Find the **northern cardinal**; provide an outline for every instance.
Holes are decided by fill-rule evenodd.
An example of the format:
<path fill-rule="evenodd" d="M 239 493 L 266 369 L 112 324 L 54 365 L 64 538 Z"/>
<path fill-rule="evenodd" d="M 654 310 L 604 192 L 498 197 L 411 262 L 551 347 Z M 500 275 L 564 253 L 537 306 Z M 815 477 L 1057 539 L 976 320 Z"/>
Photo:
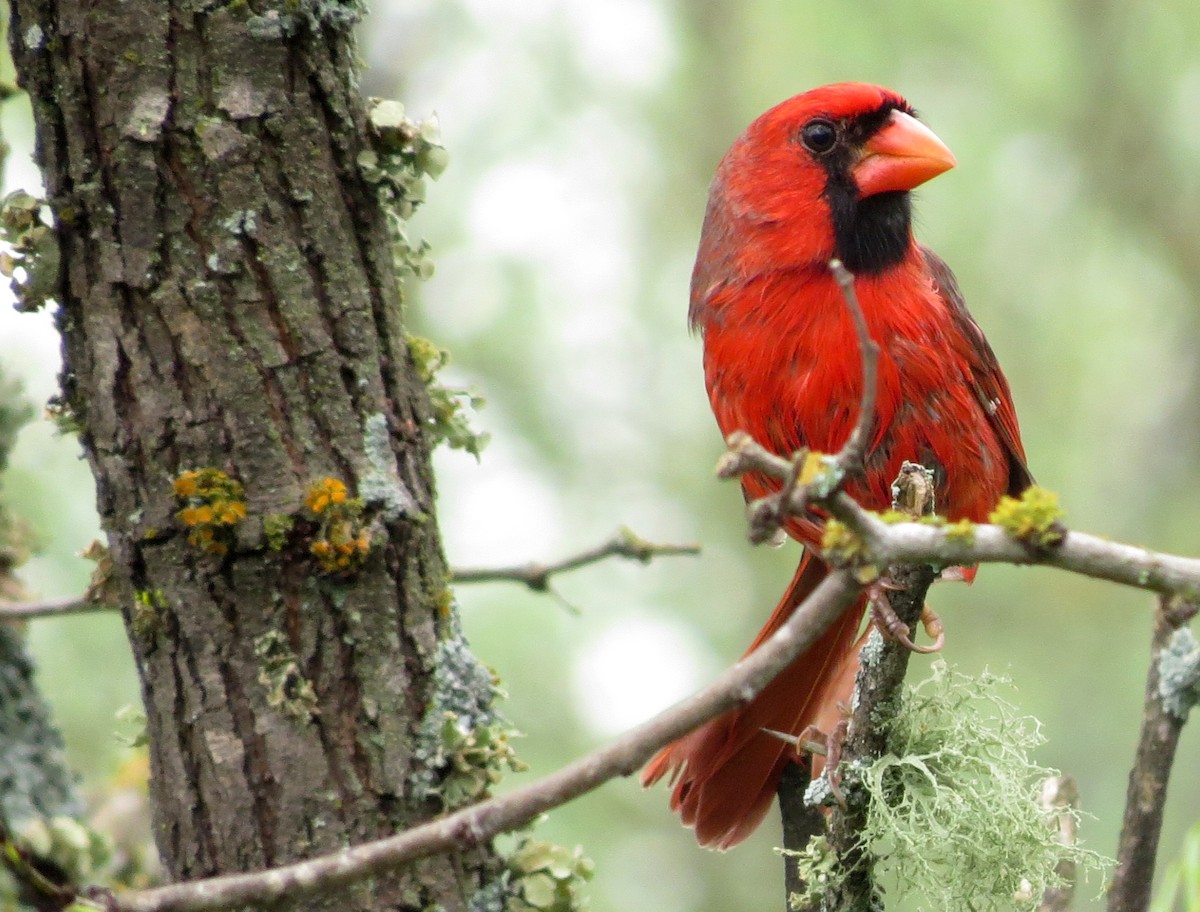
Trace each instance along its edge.
<path fill-rule="evenodd" d="M 910 190 L 956 165 L 952 154 L 898 93 L 871 84 L 845 83 L 818 88 L 785 101 L 755 120 L 725 154 L 713 181 L 691 284 L 690 323 L 703 334 L 705 379 L 712 408 L 722 433 L 742 430 L 784 457 L 803 447 L 833 454 L 845 443 L 856 421 L 862 380 L 861 356 L 849 313 L 828 264 L 836 256 L 856 277 L 856 289 L 872 337 L 881 346 L 877 406 L 863 475 L 850 480 L 846 490 L 867 508 L 886 509 L 903 459 L 934 469 L 939 512 L 950 518 L 983 521 L 1003 493 L 1018 493 L 1031 484 L 1009 386 L 983 333 L 965 307 L 954 277 L 943 261 L 912 238 Z M 727 849 L 749 836 L 767 813 L 784 768 L 796 758 L 795 749 L 767 730 L 799 736 L 810 724 L 829 731 L 852 687 L 865 601 L 858 602 L 749 704 L 718 718 L 665 748 L 643 770 L 644 786 L 669 775 L 674 784 L 671 803 L 702 845 Z M 821 538 L 821 518 L 815 515 L 788 520 L 786 532 L 806 546 L 795 577 L 749 651 L 773 634 L 829 571 L 811 549 Z M 776 490 L 779 482 L 753 473 L 741 482 L 748 500 Z"/>

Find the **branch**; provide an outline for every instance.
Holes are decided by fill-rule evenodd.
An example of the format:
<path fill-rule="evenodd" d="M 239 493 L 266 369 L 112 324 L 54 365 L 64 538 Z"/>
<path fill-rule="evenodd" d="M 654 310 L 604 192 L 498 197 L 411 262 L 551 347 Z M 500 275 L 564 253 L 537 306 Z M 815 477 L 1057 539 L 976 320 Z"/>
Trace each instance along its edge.
<path fill-rule="evenodd" d="M 723 712 L 750 701 L 785 665 L 810 646 L 861 593 L 862 588 L 847 571 L 833 571 L 783 626 L 769 640 L 692 697 L 663 712 L 604 747 L 576 761 L 540 781 L 387 838 L 263 872 L 222 876 L 123 895 L 115 903 L 117 912 L 204 912 L 246 905 L 262 905 L 330 890 L 434 854 L 462 850 L 529 823 L 532 819 L 593 789 L 614 777 L 631 775 L 662 747 Z"/>
<path fill-rule="evenodd" d="M 534 562 L 506 567 L 453 569 L 450 574 L 454 584 L 503 581 L 521 583 L 535 591 L 544 592 L 549 588 L 550 577 L 613 557 L 622 557 L 646 564 L 656 557 L 699 554 L 699 545 L 656 544 L 643 539 L 628 529 L 622 527 L 607 541 L 600 545 L 554 563 L 546 564 Z"/>
<path fill-rule="evenodd" d="M 861 539 L 861 562 L 882 566 L 929 562 L 950 566 L 964 566 L 979 563 L 1001 563 L 1050 566 L 1090 577 L 1190 600 L 1200 598 L 1200 559 L 1183 557 L 1116 542 L 1073 530 L 1064 531 L 1062 541 L 1049 548 L 1040 548 L 1016 538 L 1000 525 L 976 524 L 966 533 L 961 529 L 914 523 L 887 523 L 843 493 L 835 492 L 820 504 Z M 724 454 L 718 470 L 727 478 L 753 471 L 784 480 L 793 469 L 793 462 L 768 452 L 741 431 L 727 437 L 728 452 Z M 805 511 L 810 503 L 819 500 L 802 486 L 795 488 L 785 506 L 785 512 Z"/>
<path fill-rule="evenodd" d="M 598 546 L 551 564 L 533 562 L 509 567 L 451 569 L 451 582 L 464 584 L 503 581 L 520 583 L 539 593 L 549 591 L 550 577 L 613 557 L 621 557 L 647 564 L 656 557 L 700 554 L 700 545 L 659 544 L 645 540 L 630 530 L 622 527 L 607 541 Z M 45 600 L 0 604 L 0 620 L 28 620 L 100 611 L 118 610 L 118 606 L 92 596 L 90 591 L 84 595 Z"/>
<path fill-rule="evenodd" d="M 893 629 L 876 615 L 875 628 L 860 653 L 860 668 L 856 680 L 851 713 L 841 754 L 841 768 L 854 772 L 867 767 L 886 752 L 913 646 L 882 635 L 884 629 Z M 863 844 L 861 835 L 867 828 L 868 798 L 860 787 L 846 790 L 844 805 L 834 808 L 829 818 L 828 841 L 847 877 L 824 897 L 824 906 L 833 909 L 871 909 L 882 902 L 874 876 L 874 847 Z M 929 563 L 890 566 L 887 575 L 890 591 L 877 590 L 877 599 L 886 595 L 886 608 L 900 628 L 914 631 L 923 611 L 926 594 L 937 573 Z M 906 462 L 892 488 L 896 493 L 893 508 L 901 507 L 913 518 L 931 514 L 934 502 L 931 476 L 923 467 Z M 838 771 L 826 773 L 832 778 Z"/>
<path fill-rule="evenodd" d="M 825 833 L 826 819 L 821 808 L 810 804 L 805 800 L 806 792 L 812 781 L 812 766 L 811 753 L 800 753 L 797 760 L 786 765 L 777 789 L 777 795 L 782 823 L 785 890 L 785 908 L 798 912 L 817 912 L 813 907 L 800 908 L 792 906 L 792 898 L 802 894 L 806 885 L 800 875 L 797 855 L 804 852 L 812 838 Z"/>
<path fill-rule="evenodd" d="M 1134 766 L 1130 774 L 1124 817 L 1118 848 L 1118 862 L 1108 897 L 1108 912 L 1143 912 L 1149 903 L 1168 782 L 1179 738 L 1189 710 L 1200 695 L 1200 651 L 1185 625 L 1197 612 L 1195 603 L 1178 603 L 1163 597 L 1157 613 L 1144 701 L 1143 717 Z M 1184 646 L 1182 656 L 1173 647 Z"/>
<path fill-rule="evenodd" d="M 841 757 L 841 768 L 852 771 L 867 767 L 886 752 L 894 718 L 912 650 L 898 642 L 885 639 L 877 629 L 872 631 L 860 655 L 861 666 L 854 693 L 853 708 Z M 847 872 L 847 878 L 825 897 L 824 907 L 831 909 L 875 909 L 879 902 L 874 874 L 874 847 L 863 844 L 861 835 L 866 828 L 867 804 L 865 790 L 858 788 L 848 788 L 844 790 L 846 807 L 834 807 L 829 820 L 829 846 L 838 858 L 838 867 Z M 923 564 L 889 568 L 888 576 L 901 589 L 887 594 L 891 609 L 899 620 L 914 629 L 921 614 L 926 593 L 937 574 L 931 565 Z"/>
<path fill-rule="evenodd" d="M 58 617 L 91 612 L 117 610 L 117 606 L 105 602 L 92 599 L 85 595 L 37 601 L 15 602 L 0 604 L 0 620 L 28 620 L 51 617 Z"/>

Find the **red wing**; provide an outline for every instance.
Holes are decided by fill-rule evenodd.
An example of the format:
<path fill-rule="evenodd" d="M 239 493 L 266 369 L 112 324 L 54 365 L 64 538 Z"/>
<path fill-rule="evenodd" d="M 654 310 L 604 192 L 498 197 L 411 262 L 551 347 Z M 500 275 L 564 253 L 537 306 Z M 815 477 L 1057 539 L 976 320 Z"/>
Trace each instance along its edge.
<path fill-rule="evenodd" d="M 976 395 L 993 429 L 1005 449 L 1010 469 L 1008 493 L 1016 495 L 1033 483 L 1033 478 L 1027 466 L 1016 414 L 1009 386 L 996 357 L 983 332 L 968 311 L 954 275 L 945 262 L 929 249 L 922 246 L 921 251 L 939 292 L 949 309 L 959 331 L 958 335 L 968 343 L 969 349 L 965 354 L 971 370 Z"/>

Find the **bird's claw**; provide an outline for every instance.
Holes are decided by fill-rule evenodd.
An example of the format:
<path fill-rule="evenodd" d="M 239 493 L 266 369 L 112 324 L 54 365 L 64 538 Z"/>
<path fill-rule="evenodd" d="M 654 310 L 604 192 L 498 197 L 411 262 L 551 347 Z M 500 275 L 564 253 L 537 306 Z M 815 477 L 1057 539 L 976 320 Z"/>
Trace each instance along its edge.
<path fill-rule="evenodd" d="M 933 641 L 929 646 L 918 649 L 919 652 L 928 653 L 935 653 L 941 651 L 945 643 L 945 631 L 939 615 L 927 604 L 922 607 L 921 622 L 927 636 Z"/>
<path fill-rule="evenodd" d="M 928 646 L 918 645 L 912 641 L 910 628 L 900 620 L 883 593 L 887 591 L 902 591 L 903 587 L 884 577 L 872 585 L 868 600 L 873 622 L 883 636 L 899 643 L 910 651 L 921 654 L 937 653 L 943 649 L 945 638 L 944 629 L 939 616 L 927 605 L 923 606 L 921 617 L 922 624 L 926 632 L 934 642 Z"/>

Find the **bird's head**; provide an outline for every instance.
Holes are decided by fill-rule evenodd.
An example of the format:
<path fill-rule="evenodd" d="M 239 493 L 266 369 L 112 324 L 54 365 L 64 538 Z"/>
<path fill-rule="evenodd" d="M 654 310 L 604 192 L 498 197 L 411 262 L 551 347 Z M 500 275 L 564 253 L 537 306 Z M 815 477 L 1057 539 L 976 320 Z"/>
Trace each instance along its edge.
<path fill-rule="evenodd" d="M 851 271 L 861 274 L 879 273 L 902 260 L 912 244 L 909 190 L 956 165 L 953 155 L 935 134 L 917 120 L 910 105 L 894 91 L 864 83 L 840 83 L 811 90 L 777 105 L 753 122 L 727 152 L 714 179 L 705 231 L 714 228 L 728 240 L 735 237 L 751 261 L 743 264 L 742 272 L 823 263 L 837 255 Z M 767 255 L 775 262 L 753 262 Z"/>

